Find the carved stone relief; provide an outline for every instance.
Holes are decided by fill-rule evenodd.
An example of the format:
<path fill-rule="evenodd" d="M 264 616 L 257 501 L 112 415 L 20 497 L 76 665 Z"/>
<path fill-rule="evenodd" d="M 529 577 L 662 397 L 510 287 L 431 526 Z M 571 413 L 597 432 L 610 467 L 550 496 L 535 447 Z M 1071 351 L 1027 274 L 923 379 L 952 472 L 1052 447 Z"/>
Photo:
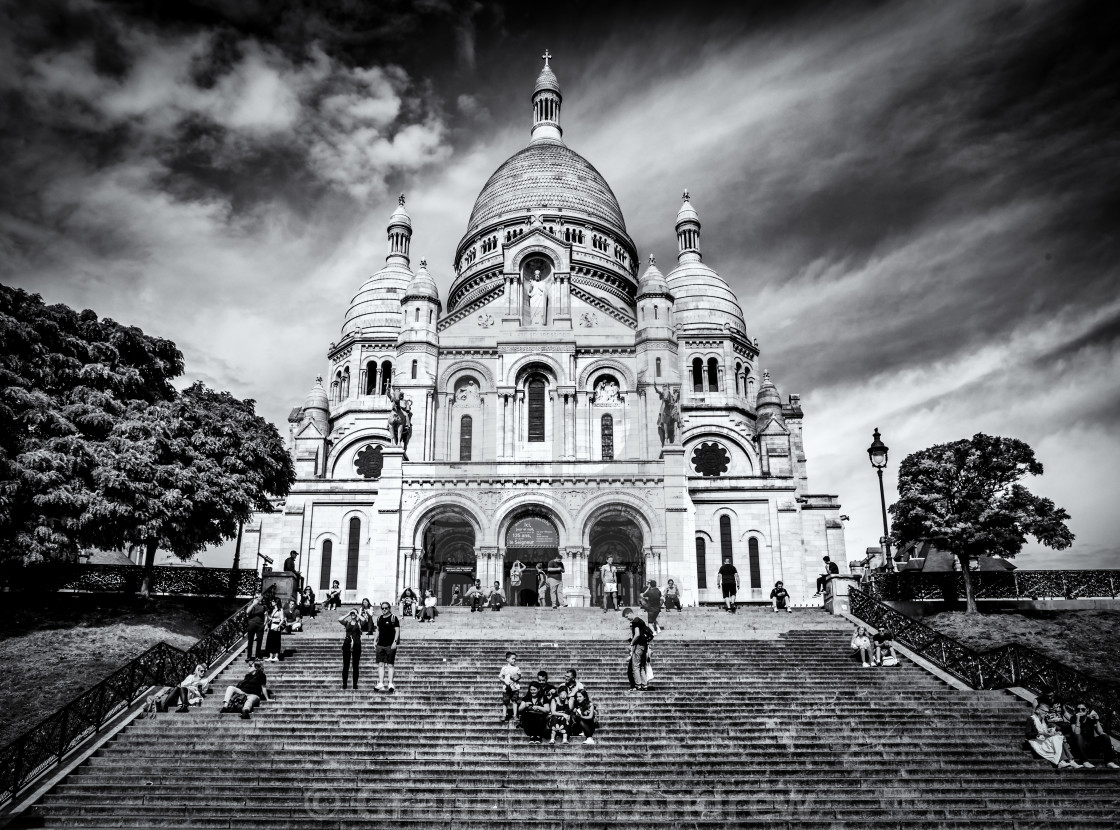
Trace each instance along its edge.
<path fill-rule="evenodd" d="M 594 390 L 592 404 L 599 406 L 616 406 L 620 404 L 619 386 L 616 380 L 610 377 L 599 379 L 596 384 Z"/>
<path fill-rule="evenodd" d="M 494 324 L 494 318 L 489 313 L 485 313 L 478 315 L 477 320 L 478 327 L 489 328 Z"/>
<path fill-rule="evenodd" d="M 589 328 L 598 326 L 598 315 L 594 312 L 585 312 L 580 315 L 579 322 L 579 326 Z"/>

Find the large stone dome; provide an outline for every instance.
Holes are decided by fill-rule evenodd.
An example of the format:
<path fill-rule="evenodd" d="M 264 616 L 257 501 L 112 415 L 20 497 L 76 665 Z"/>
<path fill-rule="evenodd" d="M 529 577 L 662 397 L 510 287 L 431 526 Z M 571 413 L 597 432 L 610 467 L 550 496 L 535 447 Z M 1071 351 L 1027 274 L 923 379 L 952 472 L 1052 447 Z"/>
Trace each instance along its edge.
<path fill-rule="evenodd" d="M 544 141 L 538 140 L 516 153 L 500 166 L 486 183 L 476 199 L 465 238 L 469 237 L 488 224 L 505 216 L 525 217 L 528 213 L 537 209 L 562 210 L 598 221 L 622 234 L 626 233 L 625 222 L 616 197 L 604 178 L 586 159 L 559 141 Z"/>

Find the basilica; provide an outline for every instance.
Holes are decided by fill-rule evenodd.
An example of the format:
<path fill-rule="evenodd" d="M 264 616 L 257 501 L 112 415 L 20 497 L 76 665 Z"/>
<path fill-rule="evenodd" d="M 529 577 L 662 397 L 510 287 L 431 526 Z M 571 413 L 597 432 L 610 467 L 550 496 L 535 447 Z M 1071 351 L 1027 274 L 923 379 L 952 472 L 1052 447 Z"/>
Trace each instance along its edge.
<path fill-rule="evenodd" d="M 452 263 L 454 277 L 444 298 L 426 262 L 410 256 L 413 227 L 403 194 L 388 220 L 386 264 L 361 284 L 346 310 L 339 339 L 327 349 L 328 370 L 288 419 L 297 480 L 285 502 L 246 528 L 246 546 L 276 561 L 296 550 L 299 572 L 317 592 L 339 581 L 345 602 L 396 598 L 406 588 L 432 591 L 440 604 L 449 602 L 457 585 L 498 582 L 512 604 L 536 604 L 534 564 L 560 557 L 565 565 L 565 600 L 575 607 L 601 600 L 601 566 L 612 556 L 622 601 L 633 604 L 648 580 L 676 582 L 686 605 L 720 600 L 715 571 L 729 557 L 740 573 L 739 601 L 766 600 L 775 581 L 783 580 L 795 604 L 810 603 L 823 555 L 846 558 L 837 498 L 810 491 L 802 437 L 803 413 L 798 395 L 783 396 L 764 370 L 736 295 L 702 256 L 700 217 L 686 190 L 676 216 L 677 260 L 664 274 L 652 257 L 642 262 L 611 187 L 593 166 L 566 143 L 561 126 L 562 90 L 546 56 L 531 98 L 532 138 L 495 171 L 479 192 Z"/>

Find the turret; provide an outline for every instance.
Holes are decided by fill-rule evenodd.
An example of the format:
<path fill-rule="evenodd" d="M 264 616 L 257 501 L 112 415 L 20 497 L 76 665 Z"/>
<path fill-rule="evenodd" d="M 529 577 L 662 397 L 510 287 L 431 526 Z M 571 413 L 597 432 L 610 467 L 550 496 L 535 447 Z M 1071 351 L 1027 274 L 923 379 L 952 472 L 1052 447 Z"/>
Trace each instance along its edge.
<path fill-rule="evenodd" d="M 398 202 L 398 206 L 390 218 L 388 229 L 388 252 L 386 258 L 386 263 L 398 263 L 408 267 L 409 263 L 409 252 L 412 229 L 411 219 L 405 210 L 405 194 L 401 192 Z"/>
<path fill-rule="evenodd" d="M 698 214 L 691 204 L 689 190 L 683 191 L 683 203 L 677 215 L 676 224 L 676 230 L 678 242 L 678 262 L 682 264 L 702 261 L 700 249 L 700 223 Z"/>
<path fill-rule="evenodd" d="M 558 80 L 550 67 L 551 54 L 546 50 L 543 56 L 545 63 L 538 77 L 532 97 L 533 114 L 532 141 L 562 141 L 562 129 L 560 125 L 560 114 L 562 97 Z"/>

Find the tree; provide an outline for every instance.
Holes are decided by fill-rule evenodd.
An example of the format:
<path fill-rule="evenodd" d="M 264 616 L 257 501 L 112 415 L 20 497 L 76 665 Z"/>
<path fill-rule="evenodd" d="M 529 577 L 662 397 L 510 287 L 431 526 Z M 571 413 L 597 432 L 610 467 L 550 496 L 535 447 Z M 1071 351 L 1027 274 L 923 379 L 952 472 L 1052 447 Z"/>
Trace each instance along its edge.
<path fill-rule="evenodd" d="M 977 612 L 970 572 L 971 563 L 983 554 L 997 554 L 1009 558 L 1018 554 L 1029 535 L 1048 547 L 1060 550 L 1070 547 L 1075 537 L 1065 524 L 1070 515 L 1050 500 L 1031 493 L 1018 482 L 1027 475 L 1042 475 L 1043 467 L 1025 441 L 978 433 L 971 438 L 937 445 L 910 455 L 901 463 L 899 475 L 899 500 L 890 507 L 893 540 L 898 545 L 921 541 L 932 542 L 956 556 L 963 570 L 968 614 Z"/>
<path fill-rule="evenodd" d="M 116 425 L 97 464 L 96 492 L 83 521 L 83 535 L 104 548 L 140 544 L 145 550 L 141 595 L 149 596 L 155 553 L 160 548 L 186 560 L 208 546 L 235 537 L 240 524 L 248 520 L 254 512 L 271 510 L 271 499 L 286 495 L 295 478 L 291 459 L 275 427 L 255 413 L 254 401 L 238 399 L 195 382 L 173 401 L 133 407 Z"/>
<path fill-rule="evenodd" d="M 81 546 L 80 527 L 89 502 L 99 450 L 119 419 L 130 407 L 172 400 L 177 395 L 171 381 L 183 372 L 183 357 L 171 341 L 146 335 L 138 328 L 124 326 L 88 310 L 77 312 L 63 305 L 46 306 L 38 295 L 0 285 L 0 542 L 0 557 L 9 562 L 76 558 Z"/>

